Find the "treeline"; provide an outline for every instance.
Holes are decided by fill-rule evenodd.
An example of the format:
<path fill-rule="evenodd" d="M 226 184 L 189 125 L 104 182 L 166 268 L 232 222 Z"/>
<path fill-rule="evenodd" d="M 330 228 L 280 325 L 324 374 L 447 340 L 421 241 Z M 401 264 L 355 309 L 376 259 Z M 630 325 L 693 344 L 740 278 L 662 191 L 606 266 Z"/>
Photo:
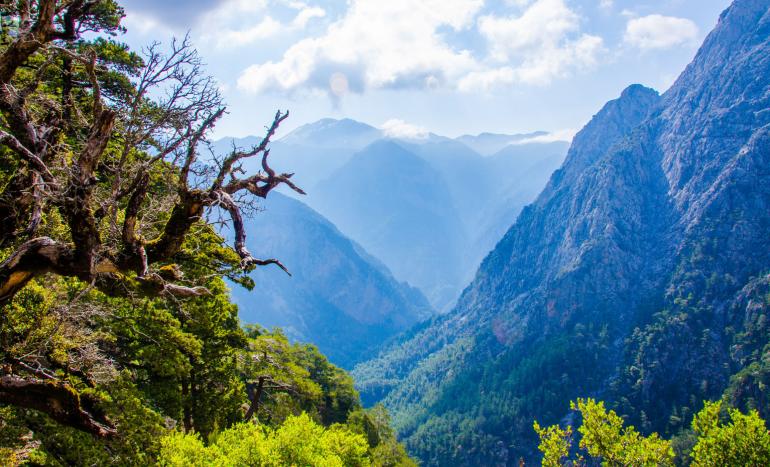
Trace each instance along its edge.
<path fill-rule="evenodd" d="M 548 425 L 571 420 L 574 416 L 564 402 L 596 392 L 596 387 L 603 387 L 602 396 L 606 404 L 642 434 L 657 433 L 671 441 L 677 465 L 688 465 L 696 436 L 692 428 L 693 418 L 703 409 L 703 400 L 724 400 L 725 406 L 739 408 L 747 413 L 754 410 L 761 419 L 768 420 L 770 377 L 767 310 L 770 296 L 763 285 L 752 300 L 745 327 L 732 330 L 732 349 L 742 366 L 718 370 L 735 374 L 723 380 L 694 377 L 679 384 L 671 375 L 678 366 L 664 364 L 678 356 L 689 362 L 681 353 L 697 336 L 710 336 L 714 328 L 697 321 L 709 313 L 692 309 L 685 313 L 662 312 L 655 315 L 653 325 L 638 328 L 627 340 L 613 343 L 600 316 L 593 322 L 575 324 L 570 331 L 548 336 L 538 342 L 517 346 L 514 351 L 500 352 L 495 340 L 476 336 L 469 344 L 462 341 L 446 347 L 421 363 L 421 371 L 407 377 L 392 389 L 382 369 L 404 365 L 400 361 L 367 363 L 356 368 L 356 374 L 365 376 L 374 389 L 362 385 L 364 397 L 379 401 L 376 391 L 383 386 L 392 391 L 382 400 L 394 415 L 394 425 L 409 452 L 428 465 L 515 465 L 521 457 L 529 463 L 538 458 L 538 437 L 531 425 L 534 419 Z M 718 366 L 704 355 L 692 359 L 702 366 L 692 371 L 695 375 Z M 621 361 L 612 361 L 610 356 L 626 353 Z M 403 358 L 397 352 L 379 358 Z M 463 345 L 475 348 L 471 354 L 462 351 Z M 667 335 L 665 346 L 656 336 Z"/>

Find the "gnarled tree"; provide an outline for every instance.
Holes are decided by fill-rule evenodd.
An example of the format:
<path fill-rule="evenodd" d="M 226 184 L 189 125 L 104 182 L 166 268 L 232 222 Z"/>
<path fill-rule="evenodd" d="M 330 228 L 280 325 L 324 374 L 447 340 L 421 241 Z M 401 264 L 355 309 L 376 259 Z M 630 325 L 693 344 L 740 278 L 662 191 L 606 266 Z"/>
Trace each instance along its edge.
<path fill-rule="evenodd" d="M 112 0 L 22 0 L 0 6 L 3 30 L 0 34 L 0 239 L 0 319 L 5 309 L 31 280 L 50 274 L 76 279 L 108 295 L 188 297 L 207 294 L 206 288 L 185 278 L 176 258 L 192 228 L 220 212 L 234 228 L 234 248 L 244 270 L 272 263 L 286 270 L 276 259 L 255 259 L 245 246 L 244 212 L 256 197 L 263 198 L 281 183 L 302 194 L 289 175 L 276 173 L 269 165 L 269 142 L 289 113 L 277 112 L 262 141 L 252 148 L 233 150 L 222 158 L 207 150 L 206 136 L 226 111 L 215 82 L 203 72 L 201 60 L 187 39 L 172 43 L 167 51 L 155 43 L 137 55 L 108 37 L 120 31 L 121 8 Z M 0 368 L 0 397 L 3 402 L 44 411 L 62 423 L 102 436 L 114 434 L 114 426 L 56 375 L 4 353 Z M 245 162 L 254 159 L 260 168 L 249 175 Z"/>

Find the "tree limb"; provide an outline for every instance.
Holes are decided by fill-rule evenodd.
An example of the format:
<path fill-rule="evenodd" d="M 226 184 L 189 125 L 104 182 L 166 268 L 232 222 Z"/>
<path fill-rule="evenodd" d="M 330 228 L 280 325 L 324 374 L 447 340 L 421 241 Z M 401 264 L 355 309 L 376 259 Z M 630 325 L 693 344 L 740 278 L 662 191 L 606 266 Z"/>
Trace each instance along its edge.
<path fill-rule="evenodd" d="M 73 253 L 70 248 L 47 237 L 40 237 L 28 241 L 23 244 L 0 265 L 0 307 L 6 303 L 34 277 L 52 271 L 62 269 L 63 263 L 72 262 Z"/>
<path fill-rule="evenodd" d="M 114 436 L 117 432 L 112 423 L 102 414 L 88 406 L 93 404 L 85 400 L 71 387 L 61 382 L 25 379 L 14 375 L 2 375 L 0 379 L 0 401 L 22 407 L 40 411 L 46 414 L 59 423 L 87 432 L 99 437 L 105 438 Z"/>

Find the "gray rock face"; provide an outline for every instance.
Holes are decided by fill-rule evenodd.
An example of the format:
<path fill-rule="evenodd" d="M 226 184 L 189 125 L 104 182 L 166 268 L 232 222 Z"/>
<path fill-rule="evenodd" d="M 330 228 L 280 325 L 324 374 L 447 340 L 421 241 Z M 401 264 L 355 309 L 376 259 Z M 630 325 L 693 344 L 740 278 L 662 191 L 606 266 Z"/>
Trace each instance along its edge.
<path fill-rule="evenodd" d="M 766 182 L 770 169 L 770 7 L 766 0 L 738 0 L 723 13 L 717 26 L 677 82 L 662 96 L 637 84 L 626 89 L 620 98 L 607 104 L 575 138 L 566 159 L 537 200 L 526 208 L 486 260 L 452 312 L 403 337 L 399 345 L 354 370 L 366 402 L 381 400 L 394 412 L 394 419 L 409 448 L 429 465 L 467 465 L 493 461 L 484 452 L 497 452 L 497 440 L 508 446 L 510 465 L 521 456 L 533 456 L 535 443 L 530 429 L 533 418 L 552 423 L 564 416 L 571 397 L 601 396 L 632 417 L 644 411 L 644 420 L 636 420 L 641 428 L 672 432 L 690 421 L 671 422 L 672 415 L 697 411 L 692 402 L 721 396 L 733 374 L 751 362 L 751 357 L 738 358 L 732 349 L 762 313 L 767 314 L 767 304 L 745 303 L 753 281 L 770 269 L 770 188 Z M 569 367 L 578 353 L 589 366 L 578 372 Z M 768 342 L 768 335 L 754 344 L 760 348 Z M 441 442 L 464 446 L 453 451 Z M 561 397 L 563 409 L 554 408 Z"/>

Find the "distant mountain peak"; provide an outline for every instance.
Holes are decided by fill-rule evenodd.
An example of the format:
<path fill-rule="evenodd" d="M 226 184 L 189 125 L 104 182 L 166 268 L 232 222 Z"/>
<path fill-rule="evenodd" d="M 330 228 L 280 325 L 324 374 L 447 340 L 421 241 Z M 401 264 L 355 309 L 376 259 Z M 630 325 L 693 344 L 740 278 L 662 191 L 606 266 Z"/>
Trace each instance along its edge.
<path fill-rule="evenodd" d="M 468 134 L 463 135 L 457 138 L 459 140 L 471 138 L 483 139 L 502 138 L 511 139 L 515 140 L 526 139 L 534 137 L 546 135 L 548 133 L 544 131 L 536 131 L 528 133 L 518 133 L 510 134 L 487 132 L 482 132 L 476 135 Z"/>
<path fill-rule="evenodd" d="M 644 99 L 660 95 L 657 91 L 651 88 L 645 86 L 641 84 L 636 83 L 628 86 L 622 91 L 619 100 L 630 99 Z"/>
<path fill-rule="evenodd" d="M 576 134 L 566 159 L 563 169 L 567 177 L 574 176 L 603 156 L 609 150 L 611 146 L 617 143 L 647 118 L 660 101 L 660 95 L 653 89 L 637 84 L 633 84 L 624 89 L 619 98 L 607 102 L 585 127 Z"/>
<path fill-rule="evenodd" d="M 282 144 L 323 147 L 356 147 L 361 148 L 382 136 L 381 131 L 367 124 L 348 118 L 341 119 L 326 118 L 300 126 L 279 140 Z"/>

